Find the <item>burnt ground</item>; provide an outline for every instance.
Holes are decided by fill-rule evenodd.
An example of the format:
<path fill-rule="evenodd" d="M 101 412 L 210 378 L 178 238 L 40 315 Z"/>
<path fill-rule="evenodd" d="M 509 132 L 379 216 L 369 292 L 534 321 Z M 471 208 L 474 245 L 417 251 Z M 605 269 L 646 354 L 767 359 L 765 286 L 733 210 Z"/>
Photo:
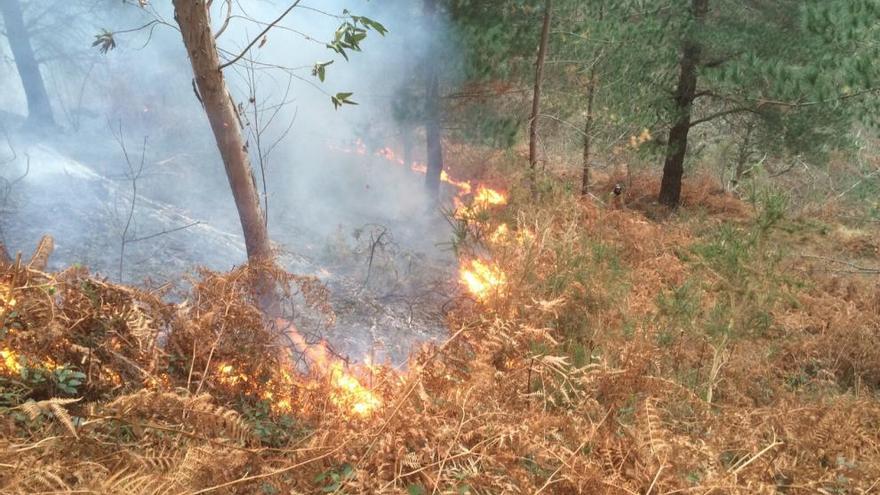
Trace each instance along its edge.
<path fill-rule="evenodd" d="M 184 277 L 201 267 L 224 272 L 246 261 L 242 238 L 236 233 L 237 219 L 215 226 L 216 211 L 201 215 L 144 194 L 138 194 L 129 222 L 132 182 L 124 177 L 109 176 L 49 146 L 37 145 L 17 149 L 18 159 L 3 166 L 2 174 L 9 185 L 0 218 L 3 239 L 11 253 L 21 251 L 26 258 L 44 233 L 53 235 L 56 246 L 48 270 L 59 270 L 72 265 L 86 266 L 95 274 L 113 281 L 148 287 L 173 286 L 169 293 L 172 301 L 186 292 Z M 356 362 L 369 355 L 374 362 L 390 361 L 396 365 L 403 365 L 412 348 L 426 341 L 441 339 L 446 333 L 443 308 L 456 296 L 454 255 L 442 245 L 448 238 L 448 226 L 442 217 L 420 214 L 417 222 L 402 216 L 384 218 L 374 209 L 367 211 L 342 211 L 333 226 L 300 226 L 290 211 L 279 211 L 271 219 L 272 235 L 281 254 L 280 263 L 291 273 L 317 276 L 329 290 L 336 321 L 329 325 L 305 312 L 297 315 L 299 329 L 311 340 L 326 338 L 337 353 Z M 121 239 L 129 224 L 124 253 Z M 142 178 L 140 190 L 144 190 L 150 179 Z M 223 213 L 235 215 L 231 207 Z"/>

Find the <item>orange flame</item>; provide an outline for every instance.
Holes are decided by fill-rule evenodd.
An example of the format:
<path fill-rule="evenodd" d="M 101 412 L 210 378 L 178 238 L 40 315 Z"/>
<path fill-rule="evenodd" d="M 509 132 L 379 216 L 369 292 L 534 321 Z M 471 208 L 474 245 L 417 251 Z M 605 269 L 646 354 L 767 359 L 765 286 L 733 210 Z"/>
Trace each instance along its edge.
<path fill-rule="evenodd" d="M 218 375 L 219 373 L 218 381 L 226 385 L 236 385 L 239 383 L 249 381 L 248 376 L 242 373 L 236 373 L 233 365 L 224 363 L 218 364 Z"/>
<path fill-rule="evenodd" d="M 496 243 L 497 244 L 503 242 L 509 235 L 509 229 L 507 224 L 500 224 L 492 234 L 490 234 L 489 239 L 492 243 Z"/>
<path fill-rule="evenodd" d="M 482 185 L 478 188 L 474 198 L 474 204 L 482 206 L 494 206 L 507 204 L 507 198 L 503 193 L 486 187 Z"/>
<path fill-rule="evenodd" d="M 446 170 L 442 170 L 440 178 L 442 182 L 446 183 L 458 189 L 457 197 L 471 194 L 473 187 L 470 181 L 464 181 L 455 179 L 448 174 Z M 406 165 L 405 160 L 398 155 L 391 147 L 385 147 L 375 151 L 374 155 L 385 159 L 390 162 L 400 165 Z M 367 155 L 367 148 L 365 144 L 361 139 L 357 139 L 354 144 L 354 148 L 344 148 L 333 146 L 329 148 L 342 152 L 363 155 Z M 427 173 L 427 166 L 424 162 L 415 161 L 408 165 L 410 170 L 423 175 Z"/>
<path fill-rule="evenodd" d="M 19 374 L 22 368 L 19 359 L 19 354 L 9 348 L 5 348 L 0 351 L 0 367 L 2 367 L 2 371 L 4 371 L 15 374 Z"/>
<path fill-rule="evenodd" d="M 7 374 L 18 374 L 22 371 L 23 367 L 21 363 L 24 356 L 20 353 L 5 346 L 0 352 L 0 373 Z M 37 365 L 34 367 L 39 367 L 46 370 L 54 370 L 62 367 L 51 358 L 47 357 L 37 364 L 37 361 L 33 361 Z M 26 359 L 25 362 L 26 364 L 32 361 Z"/>
<path fill-rule="evenodd" d="M 475 259 L 470 261 L 469 268 L 462 268 L 460 272 L 460 281 L 463 283 L 470 293 L 480 300 L 484 300 L 490 296 L 492 292 L 496 291 L 506 283 L 506 276 L 500 268 L 494 264 L 487 264 L 479 260 Z"/>
<path fill-rule="evenodd" d="M 309 345 L 290 323 L 279 321 L 282 327 L 286 327 L 293 342 L 306 356 L 313 364 L 313 369 L 319 373 L 329 376 L 331 389 L 330 399 L 332 403 L 340 409 L 364 417 L 379 409 L 383 405 L 380 397 L 364 386 L 360 382 L 355 376 L 347 372 L 343 362 L 339 359 L 332 356 L 324 342 L 314 345 Z"/>
<path fill-rule="evenodd" d="M 329 373 L 333 390 L 330 397 L 331 401 L 338 407 L 342 409 L 348 409 L 352 412 L 360 416 L 367 416 L 380 407 L 382 403 L 376 395 L 361 384 L 353 375 L 346 373 L 341 362 L 337 361 L 330 365 Z"/>

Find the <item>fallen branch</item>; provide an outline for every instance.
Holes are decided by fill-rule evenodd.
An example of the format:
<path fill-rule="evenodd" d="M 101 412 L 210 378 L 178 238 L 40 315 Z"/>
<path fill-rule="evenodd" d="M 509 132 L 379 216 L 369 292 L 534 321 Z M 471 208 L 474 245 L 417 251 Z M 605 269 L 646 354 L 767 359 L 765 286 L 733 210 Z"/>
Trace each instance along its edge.
<path fill-rule="evenodd" d="M 875 274 L 880 274 L 880 268 L 866 267 L 860 266 L 850 262 L 821 256 L 813 255 L 801 254 L 801 257 L 805 258 L 818 260 L 843 265 L 853 269 L 845 272 L 848 273 Z"/>
<path fill-rule="evenodd" d="M 774 435 L 773 441 L 766 447 L 744 462 L 743 462 L 730 471 L 733 475 L 739 474 L 738 473 L 751 464 L 767 452 L 775 447 L 783 445 L 783 442 L 777 440 Z"/>
<path fill-rule="evenodd" d="M 197 225 L 201 225 L 201 221 L 195 221 L 191 223 L 183 226 L 182 226 L 171 229 L 164 230 L 160 232 L 145 236 L 127 240 L 126 243 L 128 244 L 147 240 L 155 238 L 164 235 L 169 234 L 190 228 Z"/>

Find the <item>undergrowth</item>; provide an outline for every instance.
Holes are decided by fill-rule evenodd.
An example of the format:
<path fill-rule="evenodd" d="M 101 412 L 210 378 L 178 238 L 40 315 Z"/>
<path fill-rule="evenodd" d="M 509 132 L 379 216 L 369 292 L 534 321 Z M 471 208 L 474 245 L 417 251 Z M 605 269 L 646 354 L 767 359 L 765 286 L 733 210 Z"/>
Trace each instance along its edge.
<path fill-rule="evenodd" d="M 463 260 L 478 258 L 504 269 L 505 281 L 479 300 L 462 296 L 449 312 L 450 339 L 415 352 L 406 373 L 374 366 L 370 383 L 385 405 L 370 416 L 354 416 L 332 406 L 328 381 L 305 373 L 285 351 L 288 344 L 263 321 L 248 290 L 252 270 L 199 274 L 185 303 L 171 305 L 158 294 L 98 281 L 79 268 L 53 274 L 12 266 L 3 268 L 2 361 L 0 488 L 4 493 L 697 493 L 866 493 L 877 489 L 880 456 L 880 287 L 868 276 L 833 272 L 818 259 L 800 257 L 791 238 L 804 222 L 787 218 L 784 195 L 756 195 L 752 204 L 704 192 L 696 185 L 684 191 L 694 204 L 708 200 L 708 208 L 690 207 L 661 221 L 649 219 L 638 201 L 613 208 L 548 187 L 537 202 L 514 190 L 510 205 L 457 219 L 456 249 Z M 277 273 L 278 280 L 332 320 L 332 313 L 315 281 Z"/>

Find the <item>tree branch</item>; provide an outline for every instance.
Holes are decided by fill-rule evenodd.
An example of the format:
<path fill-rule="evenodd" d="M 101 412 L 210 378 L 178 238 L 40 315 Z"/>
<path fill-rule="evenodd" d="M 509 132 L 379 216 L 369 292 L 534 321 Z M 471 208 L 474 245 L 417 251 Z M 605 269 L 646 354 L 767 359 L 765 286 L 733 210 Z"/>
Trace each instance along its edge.
<path fill-rule="evenodd" d="M 762 99 L 752 100 L 756 103 L 758 108 L 766 105 L 787 107 L 792 108 L 796 108 L 820 105 L 851 99 L 869 94 L 880 93 L 880 87 L 873 87 L 852 93 L 839 95 L 835 97 L 822 100 L 806 101 L 799 101 L 789 102 L 783 101 Z"/>
<path fill-rule="evenodd" d="M 689 126 L 692 128 L 700 124 L 705 123 L 720 117 L 733 114 L 749 112 L 761 115 L 756 109 L 747 107 L 737 107 L 715 113 L 703 118 L 692 121 Z"/>
<path fill-rule="evenodd" d="M 226 0 L 226 4 L 227 8 L 225 19 L 222 25 L 214 35 L 215 40 L 219 38 L 227 28 L 229 24 L 232 17 L 232 0 Z"/>
<path fill-rule="evenodd" d="M 235 63 L 243 57 L 265 34 L 288 15 L 302 0 L 297 0 L 287 8 L 279 17 L 269 24 L 244 48 L 244 50 L 237 55 L 231 60 L 220 65 L 218 69 L 222 71 L 225 68 Z"/>
<path fill-rule="evenodd" d="M 171 229 L 167 229 L 160 232 L 145 236 L 131 239 L 127 240 L 127 244 L 144 241 L 168 234 L 187 229 L 202 223 L 199 221 L 195 221 L 185 225 Z"/>

